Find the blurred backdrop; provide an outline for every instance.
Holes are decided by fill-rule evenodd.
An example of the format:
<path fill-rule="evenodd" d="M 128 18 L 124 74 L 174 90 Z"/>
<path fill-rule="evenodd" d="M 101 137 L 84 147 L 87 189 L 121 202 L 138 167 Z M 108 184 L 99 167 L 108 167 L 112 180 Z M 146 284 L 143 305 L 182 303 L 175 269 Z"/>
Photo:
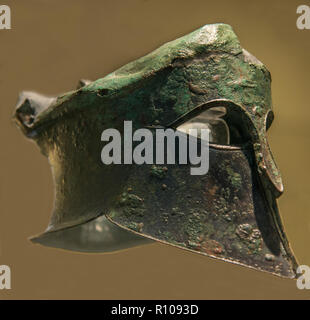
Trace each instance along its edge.
<path fill-rule="evenodd" d="M 155 244 L 112 254 L 82 254 L 34 245 L 27 238 L 42 231 L 46 228 L 53 205 L 54 194 L 52 177 L 47 159 L 40 154 L 35 144 L 23 137 L 11 120 L 19 91 L 32 90 L 48 95 L 55 95 L 74 89 L 79 79 L 84 78 L 94 80 L 102 77 L 128 62 L 148 53 L 160 45 L 190 32 L 205 24 L 223 22 L 232 25 L 241 42 L 242 46 L 263 62 L 271 71 L 275 120 L 268 134 L 271 147 L 282 174 L 286 191 L 279 201 L 280 210 L 288 237 L 300 264 L 310 265 L 310 189 L 309 152 L 310 124 L 309 85 L 310 63 L 310 30 L 298 30 L 296 26 L 297 15 L 296 10 L 299 4 L 310 4 L 309 0 L 288 1 L 274 0 L 247 1 L 235 0 L 191 0 L 132 0 L 128 1 L 114 0 L 26 0 L 5 0 L 12 10 L 12 30 L 0 30 L 0 117 L 1 121 L 0 222 L 0 264 L 10 265 L 12 272 L 12 290 L 0 290 L 0 299 L 211 299 L 265 298 L 269 299 L 310 298 L 310 292 L 298 290 L 295 281 L 283 279 L 160 244 Z"/>

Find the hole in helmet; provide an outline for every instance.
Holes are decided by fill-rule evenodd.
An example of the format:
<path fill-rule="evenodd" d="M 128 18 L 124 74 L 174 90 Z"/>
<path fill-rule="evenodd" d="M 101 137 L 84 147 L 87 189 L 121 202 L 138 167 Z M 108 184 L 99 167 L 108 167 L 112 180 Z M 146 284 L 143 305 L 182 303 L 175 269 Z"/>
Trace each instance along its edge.
<path fill-rule="evenodd" d="M 177 127 L 177 130 L 182 132 L 189 133 L 189 129 L 197 129 L 198 137 L 201 138 L 201 129 L 209 129 L 209 142 L 219 144 L 230 144 L 229 129 L 227 125 L 226 121 L 221 118 L 226 114 L 226 107 L 215 107 L 207 110 L 203 112 L 186 122 Z"/>
<path fill-rule="evenodd" d="M 240 120 L 240 115 L 232 113 L 228 114 L 226 107 L 219 106 L 210 108 L 204 111 L 187 121 L 178 126 L 177 129 L 179 131 L 184 132 L 189 134 L 189 129 L 197 129 L 199 138 L 200 136 L 201 129 L 209 129 L 209 142 L 213 144 L 224 145 L 233 145 L 240 146 L 246 143 L 248 140 L 247 136 L 242 128 L 239 124 Z"/>
<path fill-rule="evenodd" d="M 266 118 L 266 130 L 268 130 L 272 123 L 274 119 L 274 115 L 273 111 L 270 110 L 267 115 Z"/>

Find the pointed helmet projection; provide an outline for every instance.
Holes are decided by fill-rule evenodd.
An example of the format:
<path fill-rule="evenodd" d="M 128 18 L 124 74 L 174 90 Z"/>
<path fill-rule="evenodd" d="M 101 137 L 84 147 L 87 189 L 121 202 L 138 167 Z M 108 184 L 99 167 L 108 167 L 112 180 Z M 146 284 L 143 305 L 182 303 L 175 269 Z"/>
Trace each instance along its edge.
<path fill-rule="evenodd" d="M 266 137 L 266 132 L 273 120 L 270 73 L 262 63 L 241 47 L 237 37 L 229 25 L 215 24 L 205 26 L 183 37 L 165 44 L 151 53 L 126 65 L 105 77 L 92 82 L 87 80 L 80 81 L 78 89 L 58 97 L 48 98 L 31 93 L 23 94 L 15 112 L 15 120 L 26 136 L 34 140 L 51 163 L 56 189 L 55 207 L 48 228 L 42 235 L 32 238 L 34 242 L 73 250 L 106 252 L 157 241 L 202 254 L 290 278 L 295 278 L 297 264 L 283 229 L 276 201 L 283 191 L 281 176 L 272 156 Z M 109 128 L 117 129 L 123 135 L 124 121 L 132 121 L 133 130 L 146 127 L 155 135 L 156 128 L 170 129 L 188 136 L 188 128 L 208 128 L 210 132 L 209 157 L 209 172 L 204 175 L 190 175 L 190 165 L 170 164 L 103 164 L 100 156 L 104 143 L 100 138 L 103 131 Z"/>

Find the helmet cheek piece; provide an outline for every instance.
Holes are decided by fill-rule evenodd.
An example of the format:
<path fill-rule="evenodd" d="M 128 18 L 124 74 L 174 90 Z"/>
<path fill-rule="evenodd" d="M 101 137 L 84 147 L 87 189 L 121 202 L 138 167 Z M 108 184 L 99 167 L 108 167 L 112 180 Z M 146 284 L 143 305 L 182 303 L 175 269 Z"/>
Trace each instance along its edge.
<path fill-rule="evenodd" d="M 204 176 L 191 176 L 187 165 L 150 165 L 134 166 L 119 201 L 107 216 L 110 221 L 123 228 L 151 239 L 210 256 L 287 277 L 295 277 L 296 262 L 285 235 L 275 199 L 280 194 L 273 180 L 273 171 L 269 174 L 269 170 L 275 166 L 265 136 L 265 129 L 260 133 L 245 107 L 226 99 L 215 99 L 202 104 L 165 126 L 149 127 L 165 129 L 171 128 L 176 130 L 184 124 L 208 110 L 221 107 L 226 109 L 225 120 L 229 128 L 238 133 L 238 140 L 232 135 L 231 145 L 209 144 L 209 172 Z M 129 199 L 138 199 L 134 205 Z M 271 166 L 263 165 L 272 161 Z"/>

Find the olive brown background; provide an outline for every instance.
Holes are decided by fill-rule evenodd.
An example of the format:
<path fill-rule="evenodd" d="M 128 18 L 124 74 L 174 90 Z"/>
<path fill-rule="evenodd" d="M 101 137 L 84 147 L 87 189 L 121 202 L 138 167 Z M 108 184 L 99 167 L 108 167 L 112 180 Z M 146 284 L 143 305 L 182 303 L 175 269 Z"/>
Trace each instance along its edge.
<path fill-rule="evenodd" d="M 34 143 L 25 139 L 11 120 L 19 91 L 32 90 L 49 95 L 59 94 L 73 89 L 81 78 L 94 80 L 104 76 L 126 63 L 148 53 L 160 45 L 190 32 L 205 24 L 223 22 L 232 25 L 241 42 L 242 46 L 266 64 L 271 72 L 274 108 L 276 118 L 268 134 L 272 150 L 282 173 L 286 191 L 278 201 L 288 237 L 300 264 L 310 265 L 310 172 L 309 167 L 310 108 L 309 104 L 310 44 L 310 30 L 298 30 L 296 26 L 296 7 L 301 4 L 310 4 L 309 0 L 289 1 L 194 0 L 190 1 L 165 0 L 92 1 L 82 0 L 6 0 L 3 4 L 10 5 L 12 13 L 12 30 L 0 30 L 0 117 L 1 121 L 0 222 L 0 264 L 10 265 L 12 272 L 12 290 L 0 290 L 0 299 L 242 299 L 267 299 L 310 298 L 310 290 L 298 290 L 294 280 L 287 280 L 195 254 L 161 244 L 155 244 L 110 254 L 81 254 L 32 244 L 27 238 L 43 231 L 47 226 L 52 208 L 54 195 L 52 177 L 47 159 L 41 155 Z"/>

